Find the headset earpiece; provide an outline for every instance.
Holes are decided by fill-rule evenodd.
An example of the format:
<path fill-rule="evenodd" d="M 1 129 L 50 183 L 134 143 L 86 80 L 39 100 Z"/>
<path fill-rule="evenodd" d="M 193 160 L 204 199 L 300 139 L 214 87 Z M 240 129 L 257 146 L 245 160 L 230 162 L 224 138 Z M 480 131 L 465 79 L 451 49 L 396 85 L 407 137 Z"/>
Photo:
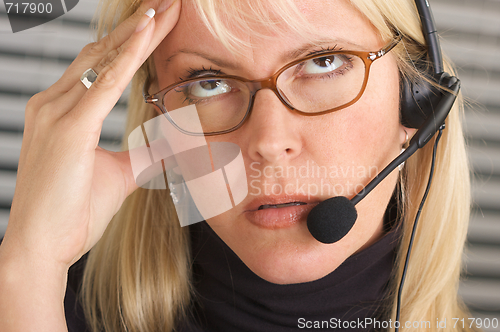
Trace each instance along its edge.
<path fill-rule="evenodd" d="M 419 129 L 425 121 L 428 118 L 434 114 L 438 105 L 445 94 L 443 90 L 435 86 L 423 78 L 419 78 L 416 82 L 411 82 L 407 77 L 402 77 L 400 88 L 400 101 L 401 123 L 406 127 Z M 452 84 L 450 84 L 450 75 L 446 73 L 436 74 L 429 74 L 429 70 L 419 72 L 431 80 L 448 89 Z"/>

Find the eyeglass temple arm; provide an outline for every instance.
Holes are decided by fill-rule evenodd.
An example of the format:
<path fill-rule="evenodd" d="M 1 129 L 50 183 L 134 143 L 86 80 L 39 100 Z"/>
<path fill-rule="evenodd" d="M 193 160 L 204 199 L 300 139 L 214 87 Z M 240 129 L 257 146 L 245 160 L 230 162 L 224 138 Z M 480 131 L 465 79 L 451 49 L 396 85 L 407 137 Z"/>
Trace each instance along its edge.
<path fill-rule="evenodd" d="M 369 58 L 373 61 L 378 58 L 382 57 L 383 56 L 392 50 L 395 46 L 399 44 L 399 43 L 402 39 L 402 35 L 398 33 L 397 33 L 394 39 L 387 45 L 386 46 L 376 53 L 371 53 L 369 54 Z"/>
<path fill-rule="evenodd" d="M 151 94 L 150 96 L 148 91 L 151 84 L 151 81 L 149 77 L 147 77 L 144 84 L 143 89 L 143 96 L 145 103 L 154 103 L 159 100 L 158 99 L 153 97 Z"/>
<path fill-rule="evenodd" d="M 384 48 L 383 49 L 384 54 L 389 52 L 390 51 L 396 46 L 397 46 L 402 39 L 402 35 L 398 33 L 397 34 L 393 40 L 392 40 L 390 44 L 389 44 Z"/>

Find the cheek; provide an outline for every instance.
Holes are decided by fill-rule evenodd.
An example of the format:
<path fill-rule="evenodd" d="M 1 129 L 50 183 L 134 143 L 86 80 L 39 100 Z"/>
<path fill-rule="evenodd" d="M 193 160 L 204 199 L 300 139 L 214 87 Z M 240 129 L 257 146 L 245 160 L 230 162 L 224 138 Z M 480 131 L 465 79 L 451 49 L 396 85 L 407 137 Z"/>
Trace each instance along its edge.
<path fill-rule="evenodd" d="M 364 185 L 388 164 L 399 152 L 399 73 L 395 62 L 391 61 L 381 62 L 383 58 L 372 66 L 367 86 L 360 100 L 353 105 L 340 111 L 328 114 L 321 118 L 309 118 L 308 130 L 305 149 L 311 152 L 319 163 L 326 165 L 337 165 L 339 177 L 330 180 L 336 183 L 343 183 L 346 187 L 348 181 L 353 185 Z"/>
<path fill-rule="evenodd" d="M 376 156 L 393 155 L 391 152 L 399 143 L 399 73 L 396 64 L 389 56 L 387 59 L 382 58 L 377 62 L 372 65 L 368 82 L 365 92 L 359 101 L 353 105 L 351 112 L 351 116 L 348 122 L 351 129 L 351 148 L 354 154 L 360 158 L 366 158 L 376 161 L 381 158 Z"/>

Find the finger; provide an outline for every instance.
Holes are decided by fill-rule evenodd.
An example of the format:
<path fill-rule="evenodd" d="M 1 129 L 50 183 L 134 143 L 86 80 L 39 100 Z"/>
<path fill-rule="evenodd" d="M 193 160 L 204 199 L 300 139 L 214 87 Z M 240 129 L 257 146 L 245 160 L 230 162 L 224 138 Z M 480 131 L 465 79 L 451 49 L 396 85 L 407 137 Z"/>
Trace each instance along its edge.
<path fill-rule="evenodd" d="M 179 17 L 182 4 L 182 0 L 165 0 L 167 1 L 160 0 L 160 7 L 155 18 L 155 33 L 149 47 L 146 52 L 149 56 L 158 46 L 162 42 L 165 37 L 174 27 L 177 23 Z"/>
<path fill-rule="evenodd" d="M 46 90 L 35 95 L 31 98 L 26 107 L 25 114 L 25 120 L 23 140 L 18 168 L 20 171 L 24 163 L 24 157 L 29 149 L 33 131 L 35 126 L 35 119 L 41 107 L 46 104 L 60 97 L 68 91 L 74 89 L 77 84 L 76 90 L 80 90 L 80 98 L 86 90 L 85 86 L 79 81 L 80 77 L 85 70 L 92 67 L 100 62 L 105 55 L 118 48 L 130 37 L 135 30 L 137 23 L 146 11 L 150 3 L 157 4 L 160 2 L 160 6 L 168 5 L 171 0 L 164 1 L 162 4 L 160 0 L 152 0 L 142 4 L 135 13 L 128 18 L 108 35 L 100 40 L 99 42 L 90 44 L 83 48 L 71 65 L 67 68 L 62 77 L 53 85 Z"/>
<path fill-rule="evenodd" d="M 166 29 L 160 29 L 156 28 L 156 18 L 149 18 L 145 15 L 142 20 L 149 20 L 149 24 L 141 31 L 136 31 L 124 45 L 122 50 L 110 64 L 106 66 L 98 76 L 96 80 L 77 105 L 68 115 L 73 120 L 96 129 L 96 125 L 102 125 L 102 122 L 121 95 L 137 70 L 152 52 L 171 30 L 175 25 L 179 17 L 181 3 L 177 0 L 172 5 L 158 20 L 160 26 L 168 28 Z M 160 21 L 169 21 L 168 25 Z M 139 22 L 139 26 L 143 23 Z"/>
<path fill-rule="evenodd" d="M 155 33 L 150 45 L 146 53 L 151 53 L 163 39 L 165 35 L 164 31 L 169 31 L 172 29 L 176 22 L 168 19 L 162 19 L 162 16 L 167 13 L 165 12 L 171 5 L 173 0 L 167 0 L 160 4 L 160 7 L 165 7 L 167 8 L 158 15 L 155 15 L 155 30 L 161 33 Z M 98 63 L 90 66 L 84 70 L 91 68 L 98 74 L 106 68 L 110 64 L 112 63 L 121 52 L 125 44 L 121 43 L 118 47 L 110 50 L 100 58 Z M 81 98 L 87 89 L 80 81 L 80 76 L 78 80 L 74 85 L 79 88 L 72 87 L 70 91 L 74 90 L 75 92 L 80 91 L 79 95 Z M 69 105 L 76 106 L 77 100 L 72 104 L 68 104 L 64 102 L 64 105 Z M 123 40 L 117 40 L 116 44 L 120 43 Z M 77 92 L 74 96 L 78 96 Z"/>
<path fill-rule="evenodd" d="M 39 110 L 37 116 L 46 118 L 46 121 L 53 123 L 73 109 L 88 90 L 86 87 L 79 79 L 70 90 L 51 101 L 46 102 Z M 123 45 L 111 51 L 95 66 L 91 68 L 98 74 L 111 63 L 112 63 L 121 51 L 123 47 Z"/>
<path fill-rule="evenodd" d="M 51 123 L 70 111 L 78 102 L 83 96 L 87 90 L 85 86 L 80 81 L 78 75 L 78 78 L 69 92 L 62 94 L 52 95 L 50 101 L 47 97 L 48 92 L 46 91 L 35 96 L 27 108 L 25 123 L 25 132 L 21 156 L 19 166 L 21 169 L 24 160 L 23 156 L 27 153 L 31 141 L 35 119 L 39 110 L 29 113 L 28 108 L 36 109 L 40 108 L 44 104 L 50 104 L 43 108 L 45 114 L 37 118 L 47 117 L 51 119 L 44 118 L 45 121 Z M 178 13 L 180 10 L 180 1 L 177 1 L 177 5 L 170 9 L 171 5 L 168 0 L 159 6 L 169 7 L 157 17 L 159 24 L 156 30 L 160 33 L 155 33 L 154 44 L 150 44 L 146 52 L 150 53 L 164 37 L 173 27 L 177 21 Z M 121 44 L 117 49 L 113 49 L 103 58 L 101 58 L 99 63 L 93 66 L 99 74 L 107 66 L 114 61 L 123 48 Z M 123 37 L 123 31 L 117 34 Z M 122 40 L 115 39 L 118 44 Z M 88 68 L 85 65 L 80 68 Z"/>
<path fill-rule="evenodd" d="M 67 92 L 56 96 L 52 95 L 53 100 L 47 100 L 47 96 L 40 96 L 36 95 L 30 99 L 26 107 L 25 116 L 23 138 L 20 156 L 18 164 L 18 172 L 22 172 L 28 152 L 29 153 L 35 131 L 40 132 L 52 130 L 55 122 L 77 105 L 79 101 L 88 89 L 79 81 Z M 40 101 L 42 97 L 44 101 Z"/>
<path fill-rule="evenodd" d="M 35 118 L 42 119 L 47 123 L 52 123 L 73 108 L 80 100 L 87 90 L 84 85 L 80 82 L 79 78 L 68 93 L 62 95 L 60 94 L 52 101 L 47 102 L 48 98 L 47 96 L 48 92 L 46 91 L 35 96 L 31 99 L 26 108 L 25 125 L 25 129 L 23 137 L 22 149 L 17 170 L 22 171 L 25 159 L 30 147 L 34 129 Z M 164 37 L 173 27 L 177 21 L 180 10 L 180 1 L 177 1 L 177 4 L 159 15 L 159 27 L 160 31 L 159 36 L 155 36 L 155 44 L 159 43 Z M 97 65 L 98 71 L 103 67 L 103 69 L 117 57 L 121 48 L 120 46 L 117 51 L 111 50 L 106 59 L 101 59 L 101 63 Z M 43 115 L 36 117 L 41 105 L 48 104 L 43 109 Z M 146 52 L 150 53 L 158 45 L 151 45 Z M 95 128 L 95 133 L 100 133 L 101 128 Z"/>
<path fill-rule="evenodd" d="M 33 130 L 34 130 L 35 121 L 34 118 L 40 106 L 43 105 L 45 98 L 42 93 L 38 93 L 31 97 L 28 102 L 25 109 L 25 114 L 23 134 L 22 144 L 18 164 L 18 174 L 22 171 L 31 140 Z"/>
<path fill-rule="evenodd" d="M 61 94 L 71 89 L 74 84 L 79 80 L 83 72 L 89 68 L 93 68 L 97 64 L 111 51 L 120 47 L 123 43 L 127 41 L 134 32 L 138 23 L 148 9 L 171 3 L 174 0 L 151 0 L 143 2 L 135 12 L 118 26 L 108 35 L 104 37 L 97 42 L 88 45 L 82 50 L 74 61 L 67 69 L 62 76 L 54 85 L 50 87 L 51 93 Z"/>

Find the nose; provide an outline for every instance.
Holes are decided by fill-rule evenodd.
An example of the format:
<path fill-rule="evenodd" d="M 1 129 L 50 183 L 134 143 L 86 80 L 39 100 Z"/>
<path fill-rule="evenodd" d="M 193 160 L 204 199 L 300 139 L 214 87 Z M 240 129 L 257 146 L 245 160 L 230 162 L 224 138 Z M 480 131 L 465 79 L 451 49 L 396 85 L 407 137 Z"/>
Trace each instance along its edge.
<path fill-rule="evenodd" d="M 302 137 L 300 131 L 301 127 L 301 123 L 304 117 L 292 111 L 280 101 L 274 92 L 270 89 L 262 89 L 256 93 L 252 110 L 250 116 L 245 125 L 249 140 L 249 154 L 252 159 L 259 162 L 273 164 L 290 160 L 295 158 L 301 153 L 302 145 L 301 141 Z"/>

